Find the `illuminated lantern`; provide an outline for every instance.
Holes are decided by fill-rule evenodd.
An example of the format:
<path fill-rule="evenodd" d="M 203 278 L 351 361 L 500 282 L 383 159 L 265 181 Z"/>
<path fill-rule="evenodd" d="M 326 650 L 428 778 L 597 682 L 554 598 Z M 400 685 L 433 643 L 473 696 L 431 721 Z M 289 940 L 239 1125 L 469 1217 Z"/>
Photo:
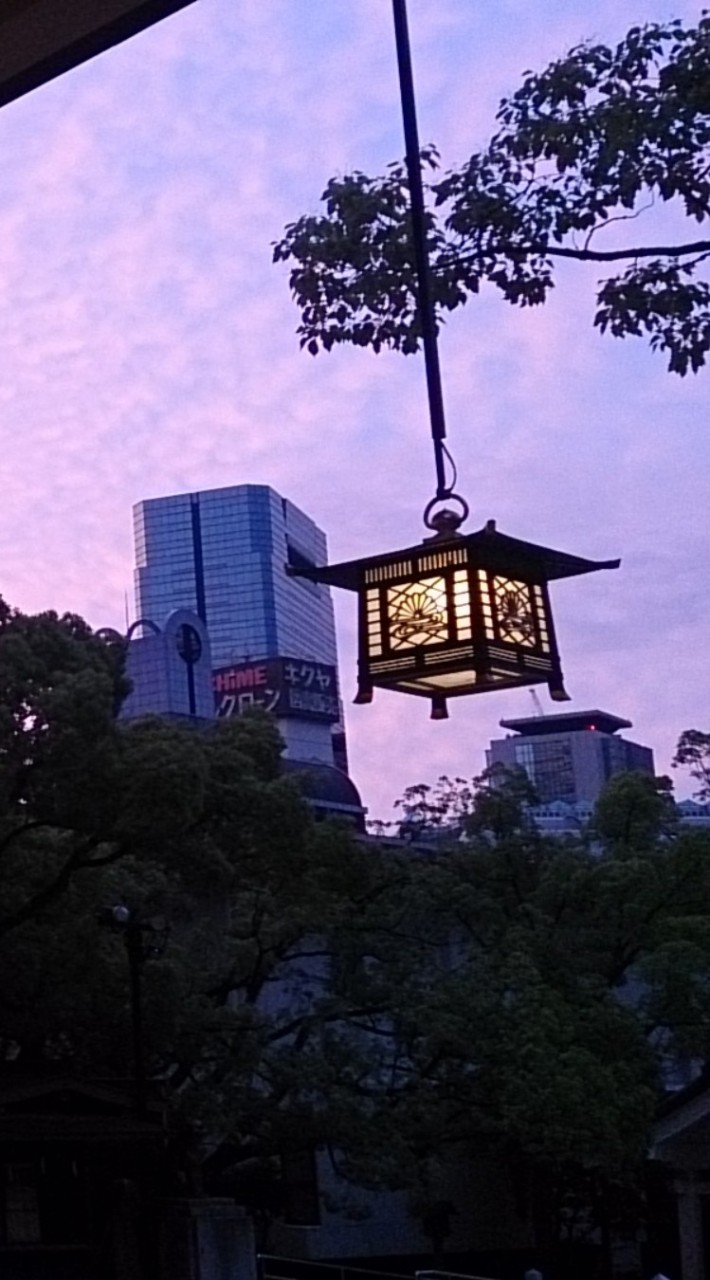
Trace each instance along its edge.
<path fill-rule="evenodd" d="M 357 592 L 359 603 L 359 664 L 357 703 L 369 703 L 377 686 L 431 699 L 433 719 L 447 718 L 446 698 L 545 683 L 555 701 L 567 700 L 556 642 L 547 584 L 551 580 L 619 566 L 619 560 L 595 562 L 513 538 L 498 532 L 493 521 L 471 535 L 458 532 L 462 517 L 446 508 L 427 523 L 437 531 L 420 544 L 397 551 L 329 566 L 289 568 L 291 574 Z"/>
<path fill-rule="evenodd" d="M 619 566 L 620 560 L 592 561 L 499 534 L 492 520 L 471 535 L 458 531 L 469 512 L 465 500 L 455 493 L 456 468 L 445 444 L 446 428 L 437 341 L 437 328 L 428 257 L 428 225 L 424 197 L 405 0 L 392 0 L 406 148 L 406 162 L 411 209 L 411 241 L 417 286 L 415 338 L 421 337 L 425 362 L 430 421 L 436 468 L 436 494 L 424 512 L 424 522 L 434 535 L 413 547 L 335 565 L 287 567 L 290 574 L 357 592 L 359 603 L 359 670 L 356 702 L 369 703 L 377 686 L 431 699 L 432 719 L 447 718 L 447 698 L 546 683 L 554 701 L 567 701 L 556 642 L 547 584 L 556 579 Z M 434 508 L 447 500 L 460 503 L 462 515 L 446 507 L 433 515 Z M 447 481 L 447 466 L 454 477 Z"/>

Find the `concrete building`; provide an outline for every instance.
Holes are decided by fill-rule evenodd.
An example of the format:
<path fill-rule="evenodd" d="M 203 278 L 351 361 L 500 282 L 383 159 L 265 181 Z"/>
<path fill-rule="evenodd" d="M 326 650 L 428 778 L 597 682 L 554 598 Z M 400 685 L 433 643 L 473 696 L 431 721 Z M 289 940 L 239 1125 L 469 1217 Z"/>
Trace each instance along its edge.
<path fill-rule="evenodd" d="M 689 798 L 676 803 L 680 819 L 684 826 L 696 829 L 705 830 L 710 829 L 710 804 L 702 804 Z"/>
<path fill-rule="evenodd" d="M 249 706 L 260 705 L 274 713 L 286 745 L 286 757 L 346 767 L 345 743 L 337 681 L 337 649 L 333 608 L 328 587 L 288 575 L 285 566 L 324 563 L 327 559 L 326 537 L 308 516 L 268 486 L 248 484 L 142 501 L 134 507 L 136 617 L 160 620 L 177 608 L 192 609 L 209 632 L 218 716 L 238 715 Z"/>
<path fill-rule="evenodd" d="M 536 790 L 542 808 L 560 802 L 575 809 L 582 816 L 594 804 L 604 786 L 615 774 L 632 770 L 654 773 L 653 750 L 617 736 L 620 730 L 631 728 L 631 722 L 599 710 L 592 710 L 503 720 L 500 727 L 512 731 L 505 738 L 491 741 L 487 756 L 487 766 L 501 765 L 524 767 Z"/>

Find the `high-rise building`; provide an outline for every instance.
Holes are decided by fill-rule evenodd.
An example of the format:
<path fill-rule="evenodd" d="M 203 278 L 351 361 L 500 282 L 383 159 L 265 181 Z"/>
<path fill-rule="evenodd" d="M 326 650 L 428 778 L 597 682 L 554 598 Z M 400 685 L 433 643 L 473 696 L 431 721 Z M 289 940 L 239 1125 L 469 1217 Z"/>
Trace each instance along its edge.
<path fill-rule="evenodd" d="M 306 514 L 266 485 L 241 485 L 141 501 L 134 508 L 136 617 L 160 621 L 176 608 L 193 609 L 209 631 L 218 715 L 237 714 L 248 705 L 263 705 L 274 711 L 289 757 L 345 765 L 345 748 L 337 683 L 337 650 L 333 607 L 328 587 L 286 574 L 286 565 L 322 564 L 328 559 L 325 535 Z"/>
<path fill-rule="evenodd" d="M 541 806 L 560 801 L 572 805 L 593 805 L 604 786 L 612 776 L 624 771 L 639 770 L 654 774 L 653 750 L 616 735 L 620 730 L 631 728 L 631 722 L 598 710 L 501 720 L 501 727 L 512 732 L 505 738 L 491 741 L 487 757 L 488 765 L 522 766 L 535 787 Z"/>

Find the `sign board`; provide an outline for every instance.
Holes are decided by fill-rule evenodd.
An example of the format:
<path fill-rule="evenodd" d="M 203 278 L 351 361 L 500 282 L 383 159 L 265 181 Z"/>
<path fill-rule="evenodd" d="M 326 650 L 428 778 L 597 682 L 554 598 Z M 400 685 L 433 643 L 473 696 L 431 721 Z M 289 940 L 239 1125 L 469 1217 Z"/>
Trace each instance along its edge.
<path fill-rule="evenodd" d="M 236 664 L 216 669 L 213 673 L 213 684 L 217 717 L 225 717 L 241 714 L 250 707 L 257 706 L 271 712 L 278 717 L 290 717 L 330 723 L 336 723 L 340 717 L 336 667 L 303 659 L 276 657 L 256 662 Z"/>

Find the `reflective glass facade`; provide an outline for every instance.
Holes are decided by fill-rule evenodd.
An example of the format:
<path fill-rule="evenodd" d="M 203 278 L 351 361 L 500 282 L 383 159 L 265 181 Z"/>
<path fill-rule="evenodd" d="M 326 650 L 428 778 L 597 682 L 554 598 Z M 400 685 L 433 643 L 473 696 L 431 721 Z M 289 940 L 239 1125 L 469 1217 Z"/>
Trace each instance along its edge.
<path fill-rule="evenodd" d="M 541 804 L 556 800 L 573 801 L 577 799 L 577 789 L 574 766 L 572 747 L 568 740 L 553 737 L 547 740 L 521 741 L 514 742 L 514 755 L 515 763 L 523 767 L 533 783 Z"/>
<path fill-rule="evenodd" d="M 312 563 L 324 563 L 328 556 L 325 535 L 304 513 L 267 486 L 245 485 L 144 501 L 134 507 L 136 616 L 162 619 L 175 607 L 194 608 L 209 630 L 214 667 L 286 654 L 335 665 L 337 658 L 333 610 L 328 587 L 285 575 L 285 563 L 300 557 Z"/>
<path fill-rule="evenodd" d="M 154 622 L 150 628 L 137 629 L 141 634 L 131 635 L 127 650 L 126 673 L 133 687 L 120 709 L 121 718 L 128 719 L 153 714 L 195 717 L 201 720 L 211 720 L 214 716 L 214 697 L 212 687 L 212 667 L 208 634 L 204 624 L 193 611 L 181 609 L 172 612 L 161 627 Z"/>
<path fill-rule="evenodd" d="M 333 607 L 328 587 L 286 574 L 286 564 L 324 564 L 327 559 L 326 537 L 310 518 L 268 486 L 242 485 L 142 501 L 134 507 L 135 577 L 136 617 L 161 620 L 174 608 L 192 608 L 203 621 L 209 633 L 213 668 L 280 656 L 298 658 L 338 667 Z M 330 751 L 331 726 L 317 726 Z M 315 743 L 308 755 L 324 758 Z M 296 733 L 295 724 L 283 734 L 288 739 Z"/>

